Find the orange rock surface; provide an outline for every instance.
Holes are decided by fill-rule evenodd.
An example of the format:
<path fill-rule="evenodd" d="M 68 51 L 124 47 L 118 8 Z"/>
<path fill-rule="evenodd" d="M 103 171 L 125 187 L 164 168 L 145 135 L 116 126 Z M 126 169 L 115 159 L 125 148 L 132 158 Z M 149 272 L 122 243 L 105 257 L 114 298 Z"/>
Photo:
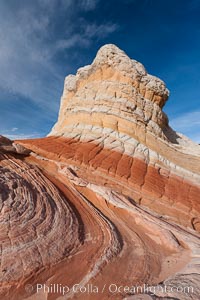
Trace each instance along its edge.
<path fill-rule="evenodd" d="M 158 300 L 162 299 L 199 300 L 200 260 L 200 147 L 182 135 L 169 128 L 167 116 L 161 110 L 168 97 L 169 93 L 163 81 L 148 74 L 141 64 L 131 59 L 122 51 L 113 45 L 106 45 L 100 49 L 92 64 L 78 70 L 77 74 L 66 77 L 58 121 L 47 138 L 10 142 L 3 139 L 0 143 L 0 168 L 1 212 L 0 218 L 1 264 L 0 299 L 58 300 L 71 299 L 116 299 Z"/>

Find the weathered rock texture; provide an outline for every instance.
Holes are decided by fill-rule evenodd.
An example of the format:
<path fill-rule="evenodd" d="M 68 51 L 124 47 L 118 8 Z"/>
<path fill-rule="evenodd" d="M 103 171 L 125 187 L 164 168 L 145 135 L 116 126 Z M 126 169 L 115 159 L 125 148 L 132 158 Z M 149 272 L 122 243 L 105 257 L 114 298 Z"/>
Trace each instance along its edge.
<path fill-rule="evenodd" d="M 161 109 L 168 97 L 169 93 L 165 86 L 164 82 L 157 78 L 148 74 L 142 64 L 131 59 L 122 51 L 113 45 L 106 45 L 99 50 L 95 59 L 92 65 L 81 68 L 78 70 L 76 75 L 70 75 L 66 77 L 58 121 L 50 135 L 61 135 L 68 136 L 69 131 L 73 130 L 79 132 L 90 131 L 94 136 L 96 132 L 99 136 L 99 131 L 105 130 L 105 135 L 107 129 L 139 138 L 143 140 L 142 131 L 149 131 L 157 136 L 164 137 L 161 129 L 167 125 L 167 118 Z M 90 137 L 86 134 L 88 139 Z"/>
<path fill-rule="evenodd" d="M 78 70 L 77 74 L 66 77 L 58 121 L 47 138 L 14 142 L 31 150 L 29 155 L 21 156 L 13 151 L 5 152 L 5 144 L 11 145 L 9 141 L 2 140 L 0 163 L 1 205 L 0 225 L 2 229 L 0 239 L 2 244 L 1 261 L 0 293 L 4 299 L 27 299 L 31 300 L 56 299 L 117 299 L 158 300 L 163 299 L 198 300 L 200 293 L 199 281 L 200 277 L 200 147 L 182 135 L 173 131 L 169 126 L 167 117 L 162 110 L 169 93 L 163 81 L 148 74 L 141 64 L 131 59 L 122 51 L 113 45 L 106 45 L 100 49 L 93 63 Z M 71 288 L 66 294 L 41 290 L 37 294 L 36 289 L 37 283 L 50 285 L 57 284 Z M 90 287 L 85 294 L 73 288 L 74 284 Z M 133 289 L 145 285 L 157 287 L 150 290 Z M 120 289 L 114 292 L 108 288 L 115 283 Z M 97 294 L 91 288 L 91 284 L 99 289 Z"/>
<path fill-rule="evenodd" d="M 79 69 L 76 76 L 70 75 L 66 77 L 58 121 L 49 135 L 67 138 L 63 147 L 73 139 L 72 146 L 74 150 L 72 160 L 78 160 L 88 166 L 99 169 L 116 177 L 137 189 L 142 190 L 141 201 L 147 203 L 146 197 L 155 198 L 154 205 L 149 199 L 149 205 L 153 205 L 161 212 L 161 207 L 157 205 L 158 198 L 161 206 L 176 202 L 181 212 L 179 215 L 173 205 L 168 210 L 168 214 L 173 214 L 175 219 L 180 218 L 179 222 L 188 225 L 192 219 L 197 217 L 200 208 L 198 183 L 200 178 L 200 168 L 199 163 L 200 147 L 173 131 L 168 125 L 168 119 L 161 110 L 169 94 L 164 82 L 157 78 L 148 74 L 142 64 L 130 59 L 125 53 L 113 45 L 106 45 L 99 50 L 95 59 L 91 65 Z M 59 155 L 67 156 L 69 151 L 59 149 Z M 187 210 L 185 206 L 189 206 L 192 211 L 189 219 Z M 194 151 L 194 156 L 190 155 Z"/>
<path fill-rule="evenodd" d="M 0 136 L 0 151 L 6 153 L 10 152 L 13 153 L 26 155 L 30 154 L 30 150 L 27 149 L 23 146 L 17 143 L 13 142 L 7 138 L 1 135 Z"/>

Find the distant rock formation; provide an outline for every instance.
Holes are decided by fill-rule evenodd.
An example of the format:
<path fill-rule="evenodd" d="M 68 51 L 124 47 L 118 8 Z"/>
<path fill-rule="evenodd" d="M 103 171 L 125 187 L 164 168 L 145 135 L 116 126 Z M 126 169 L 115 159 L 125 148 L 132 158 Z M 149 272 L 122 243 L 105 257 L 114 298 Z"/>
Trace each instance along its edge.
<path fill-rule="evenodd" d="M 10 152 L 19 154 L 26 155 L 30 154 L 30 150 L 26 149 L 25 147 L 17 143 L 13 142 L 9 139 L 1 135 L 0 136 L 0 152 Z"/>
<path fill-rule="evenodd" d="M 106 45 L 99 50 L 93 64 L 79 69 L 76 75 L 70 75 L 66 77 L 58 121 L 54 127 L 50 135 L 59 135 L 68 136 L 68 132 L 81 132 L 84 136 L 84 131 L 91 131 L 87 136 L 98 134 L 100 130 L 111 130 L 123 134 L 127 134 L 134 135 L 143 141 L 144 138 L 140 131 L 149 131 L 157 136 L 165 138 L 162 131 L 163 127 L 167 125 L 168 121 L 166 116 L 161 109 L 167 100 L 169 93 L 163 81 L 153 76 L 148 74 L 142 64 L 129 58 L 126 54 L 114 45 Z M 139 124 L 140 129 L 136 130 Z"/>
<path fill-rule="evenodd" d="M 0 279 L 0 294 L 4 299 L 15 300 L 78 299 L 82 300 L 118 299 L 144 299 L 158 300 L 162 299 L 199 300 L 200 258 L 200 146 L 170 128 L 167 117 L 162 109 L 170 94 L 163 81 L 147 73 L 142 64 L 130 58 L 115 45 L 105 45 L 98 52 L 96 57 L 91 65 L 79 69 L 76 75 L 66 76 L 58 120 L 47 138 L 11 142 L 2 138 L 3 148 L 25 146 L 30 152 L 23 160 L 10 153 L 2 152 L 0 163 L 0 181 L 2 185 L 1 223 L 2 233 L 0 239 L 3 245 L 1 254 L 3 270 Z M 66 294 L 41 290 L 37 293 L 35 289 L 37 283 L 44 283 L 48 286 L 58 283 L 69 288 Z M 89 284 L 98 287 L 98 293 L 91 292 L 81 293 L 80 288 Z M 153 290 L 135 291 L 134 286 L 155 286 Z M 113 284 L 121 288 L 112 293 Z M 73 289 L 77 283 L 79 288 Z"/>
<path fill-rule="evenodd" d="M 73 131 L 84 135 L 84 131 L 87 131 L 87 139 L 96 134 L 99 135 L 100 130 L 111 130 L 123 134 L 133 136 L 142 142 L 151 139 L 152 135 L 161 138 L 166 141 L 179 144 L 188 144 L 188 139 L 172 130 L 168 125 L 168 119 L 162 109 L 169 96 L 169 92 L 164 82 L 155 76 L 149 75 L 142 64 L 128 57 L 124 52 L 114 45 L 105 45 L 98 51 L 97 55 L 92 64 L 78 69 L 77 75 L 70 75 L 66 77 L 62 96 L 58 121 L 53 128 L 49 136 L 73 136 Z M 199 154 L 199 149 L 190 141 L 192 146 L 196 148 Z"/>

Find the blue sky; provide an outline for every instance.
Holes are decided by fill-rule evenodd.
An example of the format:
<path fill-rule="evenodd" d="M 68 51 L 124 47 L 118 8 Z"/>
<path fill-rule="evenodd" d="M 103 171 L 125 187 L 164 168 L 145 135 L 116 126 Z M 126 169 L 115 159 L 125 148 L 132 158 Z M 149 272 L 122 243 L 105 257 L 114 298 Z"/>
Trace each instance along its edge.
<path fill-rule="evenodd" d="M 63 87 L 64 77 L 70 73 L 75 73 L 77 68 L 91 63 L 99 47 L 107 43 L 114 43 L 122 49 L 131 57 L 143 63 L 149 73 L 162 78 L 166 83 L 170 91 L 170 97 L 164 109 L 170 120 L 170 126 L 200 143 L 200 0 L 108 0 L 5 0 L 1 0 L 0 5 L 0 108 L 1 112 L 0 127 L 0 134 L 6 135 L 12 138 L 40 137 L 47 134 L 57 119 L 58 111 Z"/>

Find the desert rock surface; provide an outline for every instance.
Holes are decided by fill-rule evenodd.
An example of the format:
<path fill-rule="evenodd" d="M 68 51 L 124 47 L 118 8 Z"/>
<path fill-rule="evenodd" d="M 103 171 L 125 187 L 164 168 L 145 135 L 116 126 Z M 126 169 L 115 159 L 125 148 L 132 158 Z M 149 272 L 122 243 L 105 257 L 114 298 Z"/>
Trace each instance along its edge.
<path fill-rule="evenodd" d="M 168 98 L 169 92 L 164 82 L 155 76 L 149 75 L 142 64 L 129 58 L 124 52 L 114 45 L 105 45 L 98 52 L 92 64 L 79 69 L 76 75 L 68 75 L 65 80 L 58 121 L 46 138 L 12 142 L 0 136 L 0 170 L 1 212 L 0 216 L 1 236 L 1 259 L 0 298 L 5 299 L 53 300 L 76 299 L 135 299 L 139 300 L 152 299 L 193 299 L 198 300 L 200 293 L 200 163 L 200 146 L 170 128 L 168 118 L 162 109 Z M 145 286 L 153 287 L 148 290 L 136 290 L 137 286 Z M 70 288 L 64 295 L 60 288 L 64 286 Z M 46 289 L 37 290 L 37 284 L 45 285 Z M 47 290 L 53 286 L 55 290 Z"/>

